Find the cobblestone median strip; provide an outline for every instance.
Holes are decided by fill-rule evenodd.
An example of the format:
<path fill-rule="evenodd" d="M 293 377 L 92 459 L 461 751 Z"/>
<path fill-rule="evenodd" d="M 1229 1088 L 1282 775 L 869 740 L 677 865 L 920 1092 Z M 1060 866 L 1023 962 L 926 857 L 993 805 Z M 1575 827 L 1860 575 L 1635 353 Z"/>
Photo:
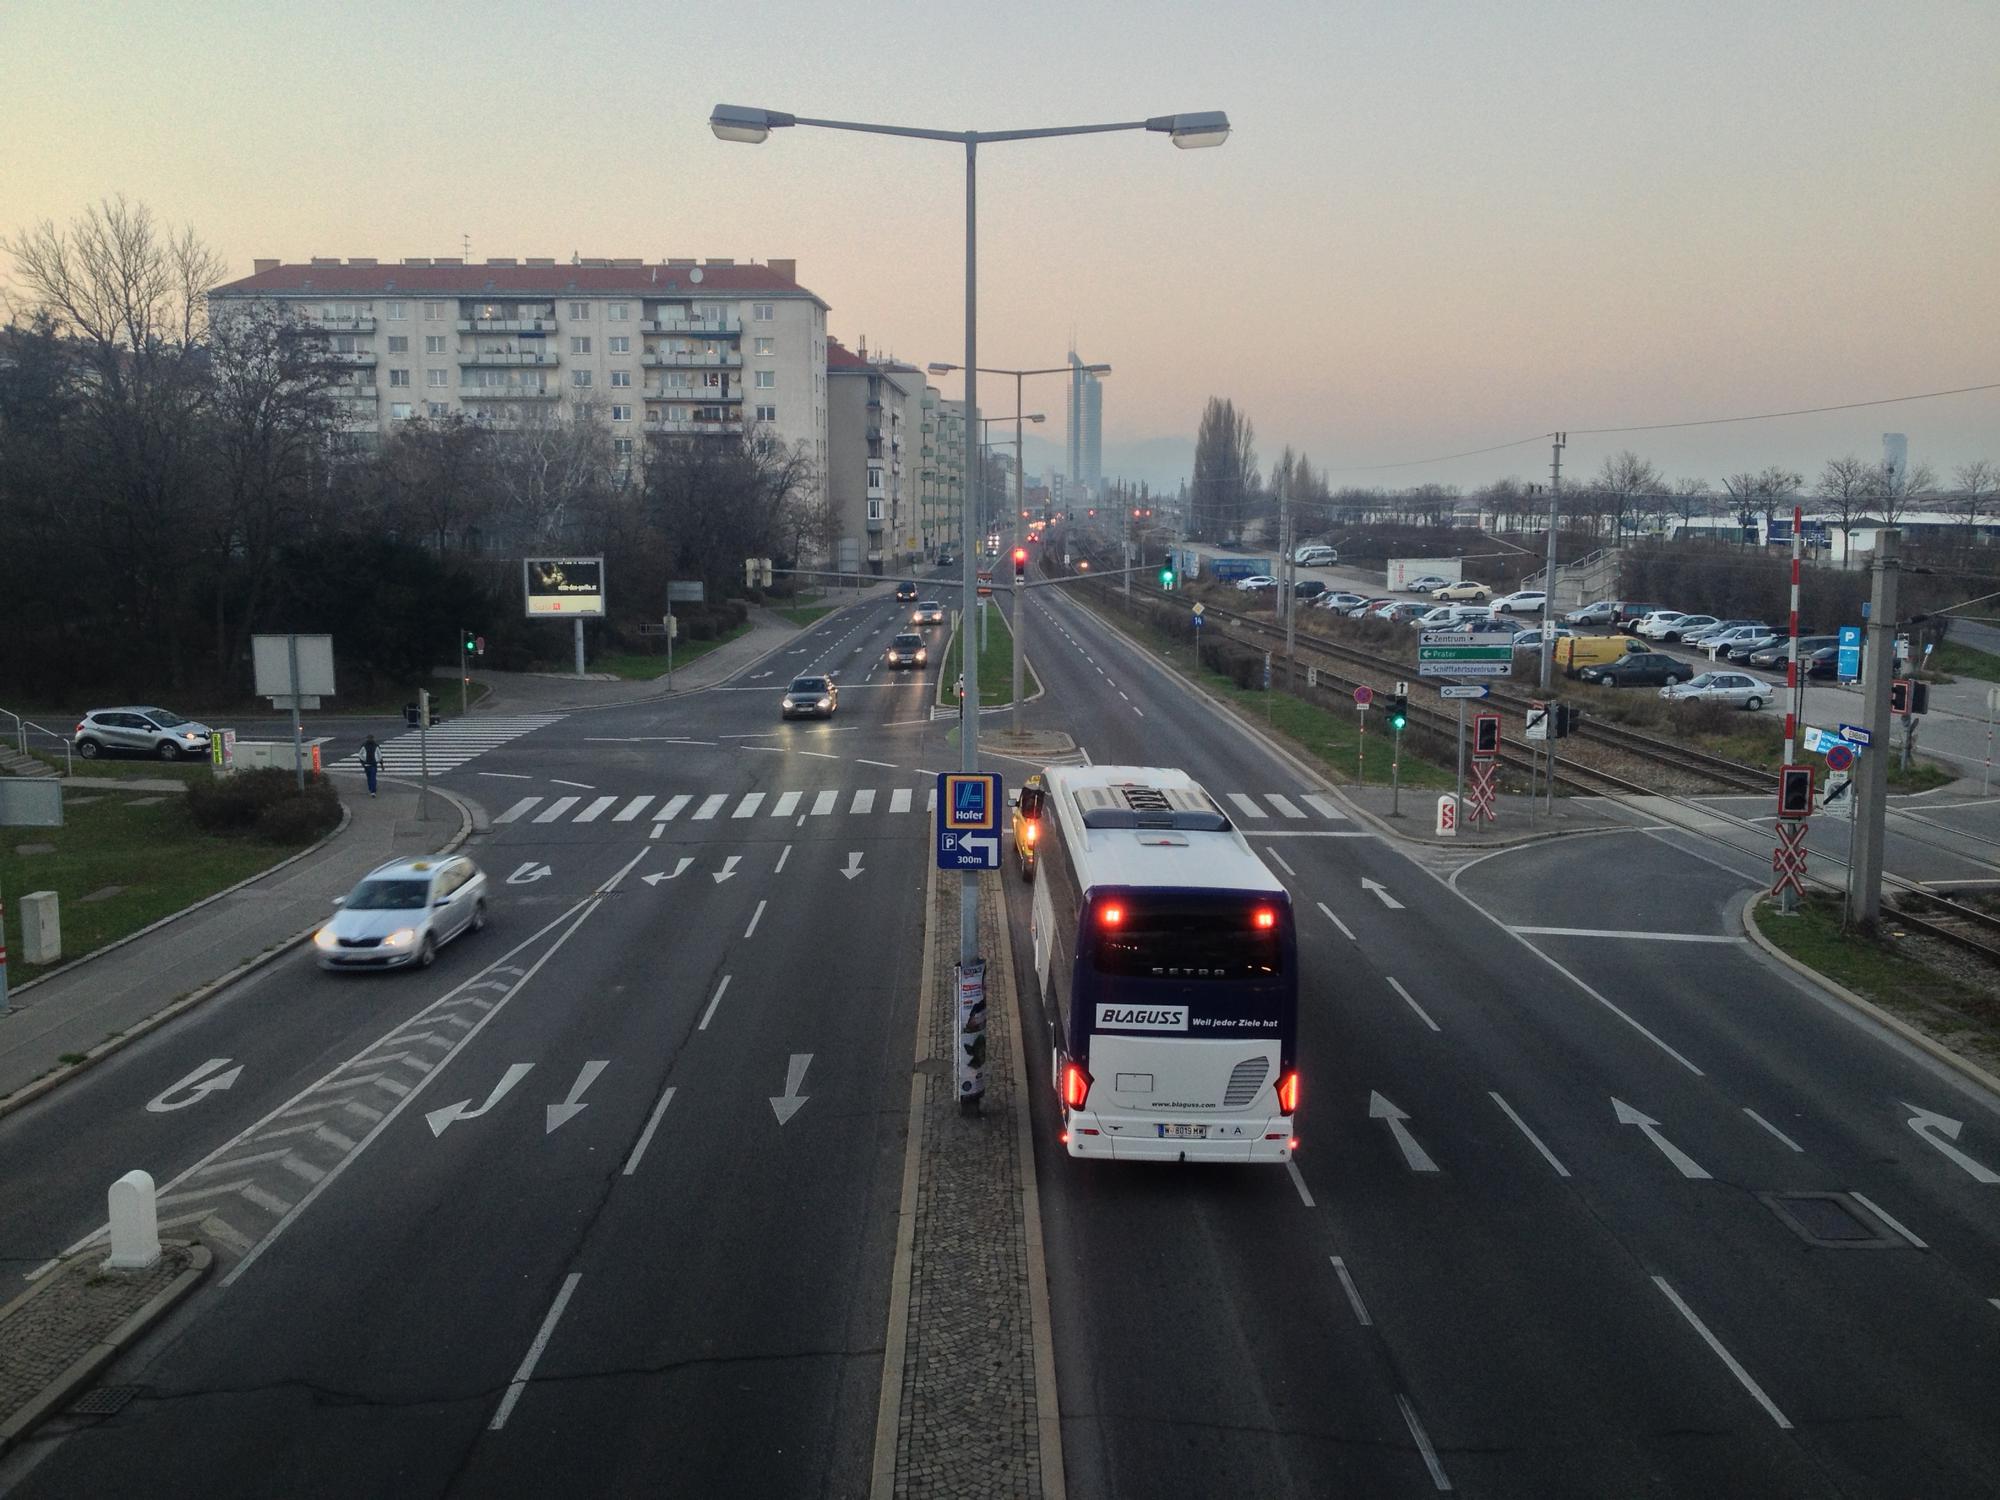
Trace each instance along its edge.
<path fill-rule="evenodd" d="M 878 1497 L 1035 1497 L 1058 1500 L 1064 1495 L 1046 1300 L 1029 1142 L 1022 1043 L 998 878 L 983 880 L 980 901 L 981 946 L 989 959 L 988 1062 L 983 1110 L 976 1118 L 960 1113 L 951 1063 L 958 1036 L 951 976 L 958 916 L 958 882 L 933 875 L 929 885 L 929 936 L 918 1030 L 917 1086 L 913 1089 L 914 1187 L 907 1178 L 897 1269 L 887 1341 L 873 1493 Z"/>
<path fill-rule="evenodd" d="M 163 1242 L 160 1261 L 140 1272 L 103 1271 L 101 1246 L 76 1254 L 0 1310 L 0 1452 L 6 1451 L 80 1390 L 208 1273 L 213 1255 L 200 1245 Z"/>

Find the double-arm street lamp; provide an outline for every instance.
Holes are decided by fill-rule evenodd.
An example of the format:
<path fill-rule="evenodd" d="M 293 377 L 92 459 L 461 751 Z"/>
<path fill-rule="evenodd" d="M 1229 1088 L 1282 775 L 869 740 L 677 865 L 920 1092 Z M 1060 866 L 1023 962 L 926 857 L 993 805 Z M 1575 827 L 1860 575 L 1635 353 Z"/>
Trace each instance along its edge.
<path fill-rule="evenodd" d="M 965 339 L 966 473 L 976 474 L 979 458 L 977 429 L 971 419 L 976 412 L 977 331 L 976 236 L 976 160 L 979 145 L 1135 130 L 1163 133 L 1182 149 L 1220 146 L 1231 131 L 1226 114 L 1220 111 L 1195 112 L 1114 123 L 1004 131 L 952 131 L 809 118 L 776 111 L 732 105 L 716 105 L 709 120 L 712 132 L 723 141 L 761 145 L 774 129 L 805 126 L 961 144 L 965 152 L 966 215 Z M 978 871 L 961 872 L 959 965 L 961 981 L 968 980 L 979 966 L 977 919 Z M 979 700 L 976 653 L 962 650 L 967 706 L 962 718 L 962 770 L 978 772 L 977 733 Z M 975 594 L 975 563 L 973 518 L 967 505 L 961 521 L 963 599 L 969 604 Z M 983 1090 L 983 1070 L 968 1069 L 962 1057 L 957 1080 L 961 1108 L 976 1113 Z"/>
<path fill-rule="evenodd" d="M 1022 369 L 979 367 L 977 373 L 1013 375 L 1017 386 L 1015 495 L 1012 545 L 1017 548 L 1023 544 L 1022 519 L 1022 467 L 1020 459 L 1021 428 L 1019 415 L 1023 402 L 1023 380 L 1030 376 L 1069 374 L 1077 368 L 1100 378 L 1111 373 L 1110 364 L 1099 364 Z M 1023 696 L 1026 618 L 1023 609 L 1024 600 L 1019 590 L 1013 597 L 1012 695 L 1011 730 L 1018 735 L 1021 731 L 1021 702 Z M 949 374 L 964 367 L 944 362 L 931 362 L 927 368 L 931 374 Z M 1072 402 L 1072 422 L 1077 417 Z M 973 378 L 968 374 L 968 390 Z"/>

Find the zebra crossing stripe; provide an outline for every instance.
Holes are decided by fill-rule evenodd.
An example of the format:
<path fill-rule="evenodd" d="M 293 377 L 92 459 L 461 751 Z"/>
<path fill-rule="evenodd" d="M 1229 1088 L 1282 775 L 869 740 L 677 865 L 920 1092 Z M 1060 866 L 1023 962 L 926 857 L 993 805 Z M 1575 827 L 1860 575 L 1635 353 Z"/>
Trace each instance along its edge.
<path fill-rule="evenodd" d="M 851 815 L 865 815 L 872 811 L 876 792 L 870 788 L 855 791 L 849 810 Z"/>
<path fill-rule="evenodd" d="M 693 816 L 694 820 L 712 820 L 730 798 L 725 792 L 708 795 Z"/>
<path fill-rule="evenodd" d="M 1328 819 L 1346 821 L 1346 815 L 1328 798 L 1319 794 L 1301 794 L 1301 799 Z"/>
<path fill-rule="evenodd" d="M 912 800 L 912 791 L 907 788 L 900 788 L 892 790 L 889 811 L 893 813 L 906 813 L 911 810 Z"/>
<path fill-rule="evenodd" d="M 810 816 L 821 816 L 831 814 L 835 809 L 838 799 L 838 791 L 831 789 L 826 789 L 818 792 Z"/>
<path fill-rule="evenodd" d="M 671 797 L 654 815 L 654 821 L 659 822 L 670 821 L 680 813 L 692 799 L 689 794 L 681 794 Z"/>
<path fill-rule="evenodd" d="M 602 796 L 593 800 L 573 821 L 581 823 L 594 821 L 620 800 L 615 796 Z"/>
<path fill-rule="evenodd" d="M 934 785 L 927 793 L 925 811 L 927 815 L 936 813 L 936 790 Z"/>
<path fill-rule="evenodd" d="M 627 822 L 636 819 L 654 799 L 650 794 L 635 797 L 613 817 L 613 822 Z"/>
<path fill-rule="evenodd" d="M 551 823 L 559 819 L 564 812 L 582 800 L 575 796 L 566 796 L 557 799 L 533 819 L 536 824 Z"/>
<path fill-rule="evenodd" d="M 495 824 L 511 823 L 539 804 L 543 799 L 537 795 L 523 797 L 495 819 Z"/>
<path fill-rule="evenodd" d="M 1267 800 L 1287 819 L 1305 819 L 1306 814 L 1282 794 L 1274 793 L 1266 793 Z"/>
<path fill-rule="evenodd" d="M 803 794 L 793 790 L 782 794 L 777 800 L 772 810 L 771 817 L 791 817 Z"/>
<path fill-rule="evenodd" d="M 1244 817 L 1252 819 L 1264 819 L 1269 815 L 1246 795 L 1238 792 L 1231 792 L 1226 794 L 1229 800 L 1234 803 Z"/>
<path fill-rule="evenodd" d="M 745 795 L 732 814 L 733 818 L 742 819 L 754 816 L 758 808 L 765 799 L 765 793 L 754 792 Z"/>

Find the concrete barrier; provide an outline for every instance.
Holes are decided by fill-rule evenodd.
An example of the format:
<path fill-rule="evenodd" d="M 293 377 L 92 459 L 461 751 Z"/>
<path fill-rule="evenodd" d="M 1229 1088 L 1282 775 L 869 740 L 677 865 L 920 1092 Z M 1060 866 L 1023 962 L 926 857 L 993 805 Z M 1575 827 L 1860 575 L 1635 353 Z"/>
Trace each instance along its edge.
<path fill-rule="evenodd" d="M 58 894 L 51 890 L 27 893 L 21 899 L 21 923 L 23 956 L 26 963 L 33 965 L 46 965 L 56 963 L 61 957 L 61 938 Z"/>

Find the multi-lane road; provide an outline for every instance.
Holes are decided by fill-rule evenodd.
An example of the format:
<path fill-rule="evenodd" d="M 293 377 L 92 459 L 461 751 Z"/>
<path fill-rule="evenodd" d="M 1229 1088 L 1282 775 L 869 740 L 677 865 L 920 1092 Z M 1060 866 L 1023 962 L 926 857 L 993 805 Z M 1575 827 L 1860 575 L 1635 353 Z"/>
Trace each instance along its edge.
<path fill-rule="evenodd" d="M 931 720 L 936 671 L 891 677 L 879 659 L 908 611 L 883 600 L 851 606 L 720 690 L 665 702 L 551 716 L 442 773 L 493 819 L 470 849 L 493 880 L 493 923 L 420 975 L 326 977 L 294 955 L 0 1124 L 0 1270 L 17 1279 L 94 1230 L 109 1178 L 142 1164 L 163 1184 L 163 1219 L 201 1230 L 222 1258 L 212 1282 L 107 1378 L 139 1394 L 111 1420 L 59 1424 L 0 1471 L 28 1497 L 106 1493 L 855 1495 L 867 1493 L 915 1020 L 930 786 L 958 757 L 949 722 Z M 1059 588 L 1031 595 L 1032 654 L 1045 687 L 1027 722 L 1068 732 L 1092 761 L 1181 764 L 1218 795 L 1294 896 L 1302 941 L 1302 1151 L 1290 1170 L 1169 1171 L 1070 1161 L 1057 1146 L 1038 999 L 1023 995 L 1068 1488 L 1074 1496 L 1497 1494 L 1966 1495 L 2000 1488 L 2000 1103 L 1770 964 L 1743 942 L 1739 904 L 1761 878 L 1750 859 L 1657 824 L 1465 860 L 1405 854 L 1280 753 L 1197 699 Z M 795 671 L 842 671 L 836 719 L 779 725 L 775 698 Z M 1018 972 L 1027 976 L 1025 887 L 1006 876 Z M 219 1057 L 244 1070 L 226 1091 L 195 1076 Z"/>

